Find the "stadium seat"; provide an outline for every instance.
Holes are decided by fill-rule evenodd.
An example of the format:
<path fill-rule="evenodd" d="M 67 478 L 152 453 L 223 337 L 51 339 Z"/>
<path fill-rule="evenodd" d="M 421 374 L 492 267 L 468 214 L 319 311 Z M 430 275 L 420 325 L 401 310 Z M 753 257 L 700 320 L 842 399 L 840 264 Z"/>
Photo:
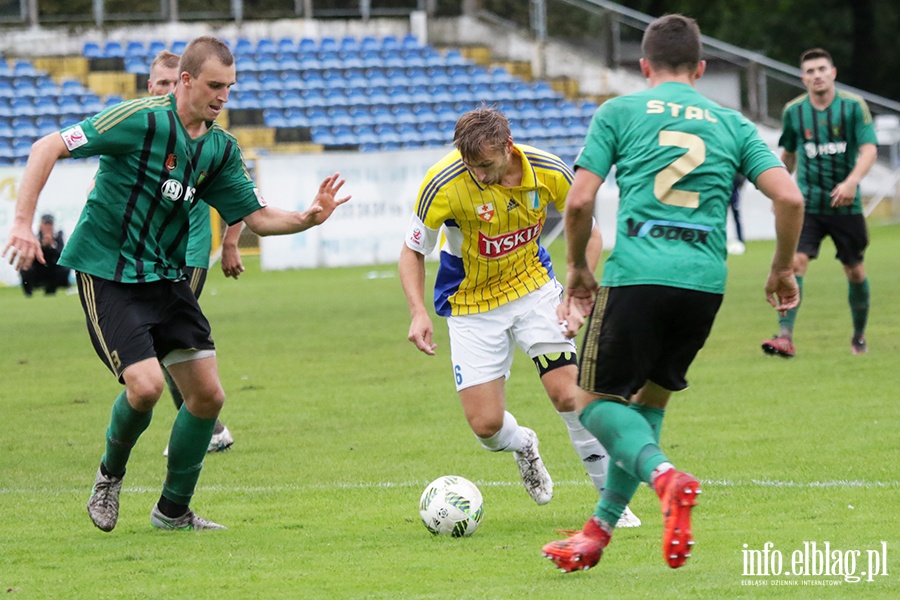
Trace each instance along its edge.
<path fill-rule="evenodd" d="M 170 51 L 176 54 L 182 54 L 186 48 L 187 42 L 183 40 L 177 40 L 173 42 L 171 46 Z"/>
<path fill-rule="evenodd" d="M 421 45 L 417 37 L 411 34 L 406 34 L 401 41 L 401 48 L 419 48 Z"/>
<path fill-rule="evenodd" d="M 341 39 L 339 47 L 339 52 L 358 52 L 360 49 L 360 43 L 355 37 L 351 36 L 346 36 Z"/>
<path fill-rule="evenodd" d="M 373 50 L 377 51 L 380 47 L 380 43 L 375 37 L 371 36 L 364 36 L 360 41 L 360 49 L 364 51 L 369 51 Z"/>
<path fill-rule="evenodd" d="M 124 58 L 133 58 L 131 57 L 143 58 L 148 53 L 143 43 L 139 41 L 132 40 L 127 42 L 125 46 L 124 53 Z"/>
<path fill-rule="evenodd" d="M 305 54 L 310 53 L 314 53 L 317 49 L 317 43 L 315 39 L 309 38 L 302 38 L 299 42 L 297 48 L 299 52 Z"/>
<path fill-rule="evenodd" d="M 141 75 L 147 73 L 149 70 L 149 65 L 144 57 L 131 56 L 125 58 L 124 62 L 125 72 Z"/>
<path fill-rule="evenodd" d="M 322 53 L 329 54 L 334 54 L 336 55 L 339 49 L 338 43 L 335 38 L 331 37 L 324 37 L 320 39 L 317 50 L 321 55 Z"/>
<path fill-rule="evenodd" d="M 161 52 L 167 49 L 167 44 L 160 40 L 153 40 L 148 43 L 147 50 L 145 57 L 146 57 L 152 60 L 154 58 Z"/>
<path fill-rule="evenodd" d="M 124 98 L 120 95 L 115 94 L 111 94 L 106 96 L 103 101 L 104 107 L 106 108 L 123 102 Z"/>
<path fill-rule="evenodd" d="M 101 58 L 125 58 L 125 50 L 121 42 L 110 40 L 105 43 L 102 50 Z"/>
<path fill-rule="evenodd" d="M 278 47 L 275 41 L 269 38 L 262 38 L 257 41 L 255 52 L 259 55 L 269 54 L 274 55 L 276 52 Z"/>
<path fill-rule="evenodd" d="M 96 42 L 92 42 L 88 41 L 83 44 L 82 51 L 82 55 L 86 58 L 90 59 L 95 58 L 101 58 L 103 54 L 100 44 Z"/>
<path fill-rule="evenodd" d="M 285 37 L 281 37 L 277 42 L 276 48 L 279 54 L 296 54 L 299 49 L 297 42 L 293 38 Z"/>

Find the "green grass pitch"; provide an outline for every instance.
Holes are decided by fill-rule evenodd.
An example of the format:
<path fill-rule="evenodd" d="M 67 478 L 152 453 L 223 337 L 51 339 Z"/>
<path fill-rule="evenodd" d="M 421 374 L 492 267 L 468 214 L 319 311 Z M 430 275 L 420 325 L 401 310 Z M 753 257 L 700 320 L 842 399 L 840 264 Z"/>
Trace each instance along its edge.
<path fill-rule="evenodd" d="M 691 388 L 673 398 L 661 442 L 674 463 L 702 479 L 704 489 L 694 520 L 697 544 L 689 564 L 675 572 L 664 565 L 660 547 L 661 520 L 655 495 L 644 486 L 631 504 L 645 526 L 617 532 L 600 565 L 586 572 L 563 575 L 539 554 L 542 544 L 558 537 L 557 528 L 578 528 L 592 512 L 597 497 L 571 448 L 562 423 L 543 394 L 531 361 L 519 353 L 508 387 L 508 408 L 540 435 L 542 454 L 556 482 L 555 500 L 540 508 L 522 490 L 512 456 L 483 452 L 467 428 L 453 388 L 445 323 L 435 319 L 438 357 L 421 355 L 406 339 L 409 318 L 394 266 L 263 273 L 253 258 L 239 281 L 225 280 L 216 266 L 211 272 L 201 302 L 212 323 L 227 400 L 222 417 L 237 439 L 231 452 L 208 456 L 192 506 L 202 515 L 230 527 L 225 532 L 171 533 L 152 530 L 148 519 L 166 471 L 163 455 L 175 410 L 166 394 L 132 456 L 122 493 L 119 526 L 109 535 L 94 528 L 85 510 L 113 400 L 121 389 L 91 349 L 77 295 L 24 298 L 17 287 L 0 290 L 0 592 L 17 599 L 230 598 L 530 599 L 671 598 L 900 598 L 900 557 L 897 370 L 900 357 L 900 227 L 875 226 L 867 262 L 873 295 L 866 357 L 849 354 L 850 322 L 845 279 L 829 243 L 809 271 L 795 338 L 798 356 L 791 361 L 763 355 L 758 344 L 776 331 L 776 317 L 762 295 L 773 243 L 751 242 L 746 255 L 729 258 L 729 290 L 711 337 L 689 374 Z M 416 507 L 424 485 L 442 474 L 460 474 L 478 484 L 485 498 L 485 518 L 475 535 L 466 539 L 433 538 L 420 523 Z M 793 557 L 814 542 L 820 551 L 829 542 L 831 572 L 866 571 L 872 555 L 887 563 L 855 584 L 843 576 L 747 575 L 747 557 L 790 571 Z M 550 247 L 559 271 L 564 269 L 564 246 L 557 242 Z"/>

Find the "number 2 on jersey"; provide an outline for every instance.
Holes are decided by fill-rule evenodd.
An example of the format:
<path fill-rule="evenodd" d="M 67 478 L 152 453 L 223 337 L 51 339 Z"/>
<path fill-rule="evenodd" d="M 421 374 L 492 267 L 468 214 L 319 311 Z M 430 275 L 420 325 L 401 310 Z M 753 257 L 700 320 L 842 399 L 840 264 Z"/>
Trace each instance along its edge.
<path fill-rule="evenodd" d="M 664 130 L 659 132 L 659 145 L 664 146 L 673 146 L 686 148 L 687 152 L 671 163 L 657 174 L 654 183 L 654 195 L 663 204 L 688 208 L 698 208 L 700 194 L 696 192 L 672 189 L 676 183 L 703 163 L 706 157 L 706 149 L 705 142 L 698 135 L 676 131 Z"/>

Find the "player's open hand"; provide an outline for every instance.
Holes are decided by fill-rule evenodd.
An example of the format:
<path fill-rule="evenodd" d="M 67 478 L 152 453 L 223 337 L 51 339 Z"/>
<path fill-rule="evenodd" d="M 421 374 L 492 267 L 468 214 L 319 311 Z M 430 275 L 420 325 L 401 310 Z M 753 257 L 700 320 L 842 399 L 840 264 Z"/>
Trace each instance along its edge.
<path fill-rule="evenodd" d="M 565 296 L 557 308 L 557 315 L 564 335 L 568 338 L 574 338 L 585 322 L 585 316 L 571 296 Z"/>
<path fill-rule="evenodd" d="M 0 256 L 16 269 L 23 271 L 31 267 L 35 259 L 42 264 L 46 264 L 41 245 L 37 238 L 27 225 L 14 225 L 10 232 L 9 239 Z"/>
<path fill-rule="evenodd" d="M 320 225 L 328 219 L 337 207 L 345 203 L 350 199 L 349 195 L 342 198 L 336 198 L 337 194 L 346 181 L 340 178 L 340 174 L 336 173 L 326 178 L 321 184 L 317 194 L 310 206 L 308 210 L 303 213 L 304 220 L 308 222 L 310 226 Z"/>
<path fill-rule="evenodd" d="M 857 189 L 857 185 L 852 181 L 845 180 L 834 187 L 830 194 L 831 198 L 831 206 L 835 208 L 852 205 L 855 200 Z"/>
<path fill-rule="evenodd" d="M 766 297 L 767 301 L 783 316 L 787 311 L 797 307 L 800 302 L 800 296 L 799 287 L 792 269 L 780 270 L 772 269 L 769 276 L 765 287 Z"/>

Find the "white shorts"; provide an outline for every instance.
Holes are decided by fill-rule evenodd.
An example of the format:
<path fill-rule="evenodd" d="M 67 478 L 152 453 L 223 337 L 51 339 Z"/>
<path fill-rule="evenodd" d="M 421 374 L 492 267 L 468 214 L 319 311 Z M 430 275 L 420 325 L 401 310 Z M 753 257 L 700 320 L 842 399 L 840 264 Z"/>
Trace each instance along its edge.
<path fill-rule="evenodd" d="M 449 317 L 448 322 L 453 370 L 457 391 L 473 386 L 509 376 L 516 344 L 532 358 L 546 354 L 577 351 L 575 341 L 565 337 L 555 311 L 560 302 L 562 287 L 555 279 L 535 291 L 484 313 Z"/>

